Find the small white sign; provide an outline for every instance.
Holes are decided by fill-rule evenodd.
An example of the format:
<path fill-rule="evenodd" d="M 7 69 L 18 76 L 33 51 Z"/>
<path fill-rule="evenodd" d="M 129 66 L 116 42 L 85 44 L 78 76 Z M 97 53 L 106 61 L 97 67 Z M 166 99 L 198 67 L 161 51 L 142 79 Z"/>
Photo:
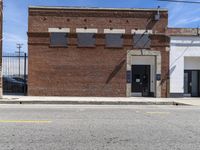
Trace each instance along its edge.
<path fill-rule="evenodd" d="M 136 79 L 136 83 L 139 83 L 140 81 L 140 79 Z"/>

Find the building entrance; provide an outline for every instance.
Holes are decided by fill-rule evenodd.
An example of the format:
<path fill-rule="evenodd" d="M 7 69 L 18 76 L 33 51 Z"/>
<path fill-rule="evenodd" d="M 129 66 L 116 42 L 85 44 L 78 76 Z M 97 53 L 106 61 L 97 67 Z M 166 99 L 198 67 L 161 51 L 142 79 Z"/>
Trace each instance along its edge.
<path fill-rule="evenodd" d="M 200 97 L 200 86 L 199 88 L 200 82 L 200 70 L 185 70 L 184 73 L 184 96 L 189 97 Z"/>
<path fill-rule="evenodd" d="M 132 94 L 134 96 L 141 96 L 146 97 L 150 96 L 150 72 L 151 68 L 150 65 L 132 65 Z"/>

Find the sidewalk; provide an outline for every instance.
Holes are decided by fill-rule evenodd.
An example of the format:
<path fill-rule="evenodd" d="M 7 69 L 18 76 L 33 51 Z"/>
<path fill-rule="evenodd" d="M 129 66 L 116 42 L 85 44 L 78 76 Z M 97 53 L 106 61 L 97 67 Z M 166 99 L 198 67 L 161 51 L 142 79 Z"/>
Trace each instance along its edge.
<path fill-rule="evenodd" d="M 187 105 L 200 106 L 200 99 L 198 98 L 154 98 L 134 97 L 86 97 L 45 97 L 25 96 L 3 96 L 2 100 L 1 98 L 0 100 L 0 104 L 81 104 L 100 105 Z"/>
<path fill-rule="evenodd" d="M 186 105 L 195 106 L 200 106 L 200 98 L 181 98 L 183 99 L 178 98 L 180 99 L 175 99 L 175 103 L 181 103 Z"/>

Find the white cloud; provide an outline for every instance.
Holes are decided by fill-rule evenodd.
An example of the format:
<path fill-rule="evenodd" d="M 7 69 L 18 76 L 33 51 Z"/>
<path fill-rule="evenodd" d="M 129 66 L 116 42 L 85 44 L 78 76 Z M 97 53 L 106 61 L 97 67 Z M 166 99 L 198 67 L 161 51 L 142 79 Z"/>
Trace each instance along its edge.
<path fill-rule="evenodd" d="M 21 36 L 10 33 L 4 33 L 3 36 L 4 37 L 3 40 L 5 42 L 12 42 L 19 43 L 17 42 L 24 43 L 27 41 L 27 40 L 22 37 Z"/>
<path fill-rule="evenodd" d="M 12 33 L 3 33 L 3 42 L 4 50 L 3 48 L 4 53 L 7 52 L 15 52 L 16 50 L 16 45 L 17 43 L 21 43 L 24 44 L 22 48 L 23 51 L 27 51 L 27 39 L 23 37 L 20 35 L 19 35 Z"/>
<path fill-rule="evenodd" d="M 200 16 L 199 18 L 200 11 L 200 7 L 199 7 L 196 5 L 189 4 L 175 3 L 170 3 L 167 7 L 169 10 L 169 26 L 176 27 L 198 27 L 196 26 L 200 25 Z"/>
<path fill-rule="evenodd" d="M 193 17 L 189 17 L 191 18 L 186 18 L 180 19 L 174 23 L 174 26 L 186 25 L 196 22 L 200 22 L 200 17 L 195 18 Z"/>

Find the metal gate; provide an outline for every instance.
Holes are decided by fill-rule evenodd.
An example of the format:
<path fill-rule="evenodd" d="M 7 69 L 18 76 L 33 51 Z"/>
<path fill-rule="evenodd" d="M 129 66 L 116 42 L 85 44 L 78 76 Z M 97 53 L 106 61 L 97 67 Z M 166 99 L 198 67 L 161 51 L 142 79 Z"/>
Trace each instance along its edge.
<path fill-rule="evenodd" d="M 27 64 L 28 60 L 28 57 L 26 53 L 20 54 L 21 55 L 17 54 L 13 53 L 14 54 L 4 54 L 2 58 L 3 72 L 3 94 L 16 95 L 26 95 L 27 93 L 27 77 L 28 73 L 27 72 L 28 68 Z"/>

